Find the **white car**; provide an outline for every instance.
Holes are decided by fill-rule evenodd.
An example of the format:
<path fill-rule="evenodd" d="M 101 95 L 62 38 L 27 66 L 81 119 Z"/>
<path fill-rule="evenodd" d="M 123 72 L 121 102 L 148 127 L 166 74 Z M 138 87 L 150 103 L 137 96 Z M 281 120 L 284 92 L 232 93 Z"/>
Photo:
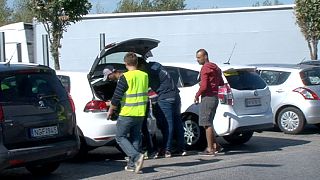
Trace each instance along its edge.
<path fill-rule="evenodd" d="M 76 113 L 77 123 L 78 128 L 81 142 L 80 153 L 79 155 L 83 155 L 89 151 L 98 147 L 114 143 L 115 134 L 116 130 L 116 121 L 108 120 L 107 119 L 108 102 L 101 100 L 97 99 L 93 99 L 93 94 L 87 79 L 87 72 L 78 72 L 56 71 L 58 77 L 64 86 L 71 95 L 74 101 Z"/>
<path fill-rule="evenodd" d="M 320 115 L 319 111 L 320 107 L 320 66 L 315 66 L 300 64 L 256 64 L 259 73 L 268 85 L 271 92 L 271 106 L 274 113 L 274 124 L 281 129 L 284 133 L 291 134 L 297 134 L 304 130 L 305 124 L 313 124 L 320 127 Z"/>
<path fill-rule="evenodd" d="M 232 144 L 241 144 L 247 142 L 252 136 L 254 131 L 261 131 L 273 127 L 272 119 L 273 115 L 270 105 L 270 101 L 271 95 L 267 85 L 259 76 L 256 72 L 255 67 L 243 66 L 237 66 L 225 65 L 220 67 L 223 70 L 224 78 L 226 84 L 220 88 L 219 93 L 220 104 L 218 107 L 215 118 L 213 122 L 217 135 L 222 136 L 227 141 Z M 154 48 L 158 46 L 159 40 L 141 38 L 132 39 L 118 43 L 112 43 L 102 50 L 95 60 L 88 75 L 89 84 L 91 85 L 93 100 L 101 101 L 108 101 L 112 96 L 115 86 L 115 82 L 103 81 L 103 69 L 107 67 L 112 67 L 118 70 L 126 70 L 123 62 L 123 58 L 126 53 L 132 51 L 139 56 L 146 58 L 152 55 L 150 51 Z M 189 65 L 187 64 L 172 64 L 163 63 L 176 82 L 180 90 L 180 94 L 182 103 L 182 119 L 184 123 L 185 133 L 185 139 L 188 146 L 195 147 L 204 146 L 206 138 L 203 128 L 198 126 L 198 117 L 199 105 L 193 103 L 194 96 L 199 87 L 197 79 L 201 67 L 196 64 Z"/>

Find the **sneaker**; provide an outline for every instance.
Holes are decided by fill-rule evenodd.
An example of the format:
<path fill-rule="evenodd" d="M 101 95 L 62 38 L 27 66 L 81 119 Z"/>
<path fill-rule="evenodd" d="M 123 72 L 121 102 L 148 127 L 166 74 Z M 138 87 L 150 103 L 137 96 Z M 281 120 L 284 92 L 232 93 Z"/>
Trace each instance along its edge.
<path fill-rule="evenodd" d="M 138 159 L 135 164 L 135 171 L 136 173 L 140 173 L 140 170 L 143 166 L 144 159 L 144 155 L 142 154 L 140 154 Z"/>
<path fill-rule="evenodd" d="M 216 154 L 220 153 L 224 151 L 224 148 L 220 146 L 218 146 L 220 147 L 215 150 L 215 154 Z"/>
<path fill-rule="evenodd" d="M 158 152 L 154 152 L 150 154 L 149 155 L 149 159 L 157 159 L 158 157 Z"/>
<path fill-rule="evenodd" d="M 136 171 L 135 170 L 135 168 L 131 166 L 125 166 L 125 171 L 132 172 Z"/>
<path fill-rule="evenodd" d="M 204 156 L 215 156 L 215 151 L 209 151 L 206 149 L 205 151 L 201 152 L 199 152 L 199 155 Z"/>
<path fill-rule="evenodd" d="M 167 151 L 165 153 L 165 158 L 171 158 L 172 157 L 171 152 Z"/>
<path fill-rule="evenodd" d="M 187 151 L 182 151 L 181 156 L 187 156 Z"/>

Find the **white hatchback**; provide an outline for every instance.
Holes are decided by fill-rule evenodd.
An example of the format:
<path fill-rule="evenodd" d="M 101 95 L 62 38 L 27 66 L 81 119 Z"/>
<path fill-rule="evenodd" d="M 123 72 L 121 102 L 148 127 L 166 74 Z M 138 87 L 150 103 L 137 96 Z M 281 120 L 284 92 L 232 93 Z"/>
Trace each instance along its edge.
<path fill-rule="evenodd" d="M 74 100 L 75 107 L 77 120 L 77 124 L 81 141 L 81 145 L 79 155 L 85 155 L 88 151 L 104 145 L 113 145 L 116 129 L 116 121 L 108 120 L 106 119 L 107 115 L 108 105 L 107 107 L 108 102 L 101 100 L 93 99 L 93 93 L 88 82 L 87 76 L 87 72 L 56 71 L 58 77 L 64 86 L 71 95 Z"/>
<path fill-rule="evenodd" d="M 228 142 L 235 145 L 242 144 L 248 141 L 252 136 L 254 131 L 260 131 L 272 128 L 272 113 L 270 103 L 271 94 L 267 85 L 259 76 L 256 72 L 256 68 L 252 66 L 240 66 L 221 64 L 223 65 L 218 65 L 223 72 L 223 76 L 225 84 L 219 88 L 219 103 L 213 123 L 217 135 L 222 137 Z M 162 63 L 165 65 L 166 69 L 173 77 L 179 87 L 182 105 L 181 111 L 185 129 L 185 137 L 187 145 L 190 146 L 201 147 L 206 145 L 205 130 L 198 125 L 199 105 L 193 103 L 194 97 L 199 88 L 198 81 L 198 76 L 201 66 L 193 64 Z"/>
<path fill-rule="evenodd" d="M 300 65 L 292 64 L 256 64 L 259 73 L 268 85 L 271 91 L 271 106 L 274 113 L 274 124 L 281 129 L 284 133 L 291 134 L 296 134 L 302 132 L 306 124 L 313 124 L 320 127 L 320 115 L 319 111 L 320 107 L 320 66 L 315 66 L 299 64 Z"/>

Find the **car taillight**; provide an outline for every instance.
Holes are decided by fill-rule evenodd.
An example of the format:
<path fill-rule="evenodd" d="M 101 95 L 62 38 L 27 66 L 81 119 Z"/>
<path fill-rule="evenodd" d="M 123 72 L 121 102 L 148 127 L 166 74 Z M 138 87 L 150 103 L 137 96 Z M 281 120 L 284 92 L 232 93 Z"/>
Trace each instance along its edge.
<path fill-rule="evenodd" d="M 4 116 L 2 106 L 0 106 L 0 122 L 4 122 Z"/>
<path fill-rule="evenodd" d="M 311 90 L 307 88 L 300 87 L 295 89 L 292 91 L 297 92 L 302 95 L 305 99 L 310 100 L 320 100 L 317 94 Z"/>
<path fill-rule="evenodd" d="M 107 112 L 107 111 L 109 107 L 110 106 L 107 106 L 106 102 L 99 100 L 93 100 L 89 102 L 88 102 L 85 107 L 84 110 L 86 112 Z"/>
<path fill-rule="evenodd" d="M 231 89 L 228 83 L 223 84 L 225 85 L 219 87 L 218 93 L 218 97 L 221 104 L 224 104 L 233 105 L 233 96 L 231 90 Z"/>
<path fill-rule="evenodd" d="M 68 94 L 68 99 L 72 109 L 72 112 L 75 112 L 75 107 L 74 102 L 70 94 Z"/>

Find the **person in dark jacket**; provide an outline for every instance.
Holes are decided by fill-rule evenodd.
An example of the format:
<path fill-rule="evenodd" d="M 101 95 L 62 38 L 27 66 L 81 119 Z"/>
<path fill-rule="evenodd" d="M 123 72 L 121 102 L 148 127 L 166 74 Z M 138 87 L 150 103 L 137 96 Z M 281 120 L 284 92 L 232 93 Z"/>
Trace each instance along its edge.
<path fill-rule="evenodd" d="M 199 125 L 204 127 L 206 134 L 207 143 L 207 147 L 204 151 L 199 153 L 201 155 L 209 155 L 214 156 L 219 150 L 220 152 L 222 148 L 216 141 L 213 125 L 213 121 L 219 101 L 218 100 L 218 87 L 224 84 L 222 76 L 221 70 L 216 64 L 209 61 L 207 51 L 204 49 L 199 49 L 196 54 L 197 61 L 202 67 L 200 73 L 200 87 L 198 91 L 195 96 L 194 101 L 195 103 L 199 103 L 199 98 L 201 95 L 201 100 L 199 112 Z"/>
<path fill-rule="evenodd" d="M 160 157 L 164 153 L 164 157 L 171 158 L 173 149 L 172 147 L 174 135 L 176 135 L 177 147 L 178 153 L 183 156 L 187 155 L 184 138 L 184 131 L 182 122 L 181 117 L 181 101 L 179 93 L 180 92 L 171 76 L 160 63 L 156 62 L 148 62 L 140 59 L 140 65 L 139 69 L 148 73 L 149 79 L 149 85 L 152 90 L 158 95 L 154 114 L 158 122 L 157 123 L 159 126 L 163 136 L 163 142 L 162 149 L 165 151 L 160 150 L 159 155 Z"/>

